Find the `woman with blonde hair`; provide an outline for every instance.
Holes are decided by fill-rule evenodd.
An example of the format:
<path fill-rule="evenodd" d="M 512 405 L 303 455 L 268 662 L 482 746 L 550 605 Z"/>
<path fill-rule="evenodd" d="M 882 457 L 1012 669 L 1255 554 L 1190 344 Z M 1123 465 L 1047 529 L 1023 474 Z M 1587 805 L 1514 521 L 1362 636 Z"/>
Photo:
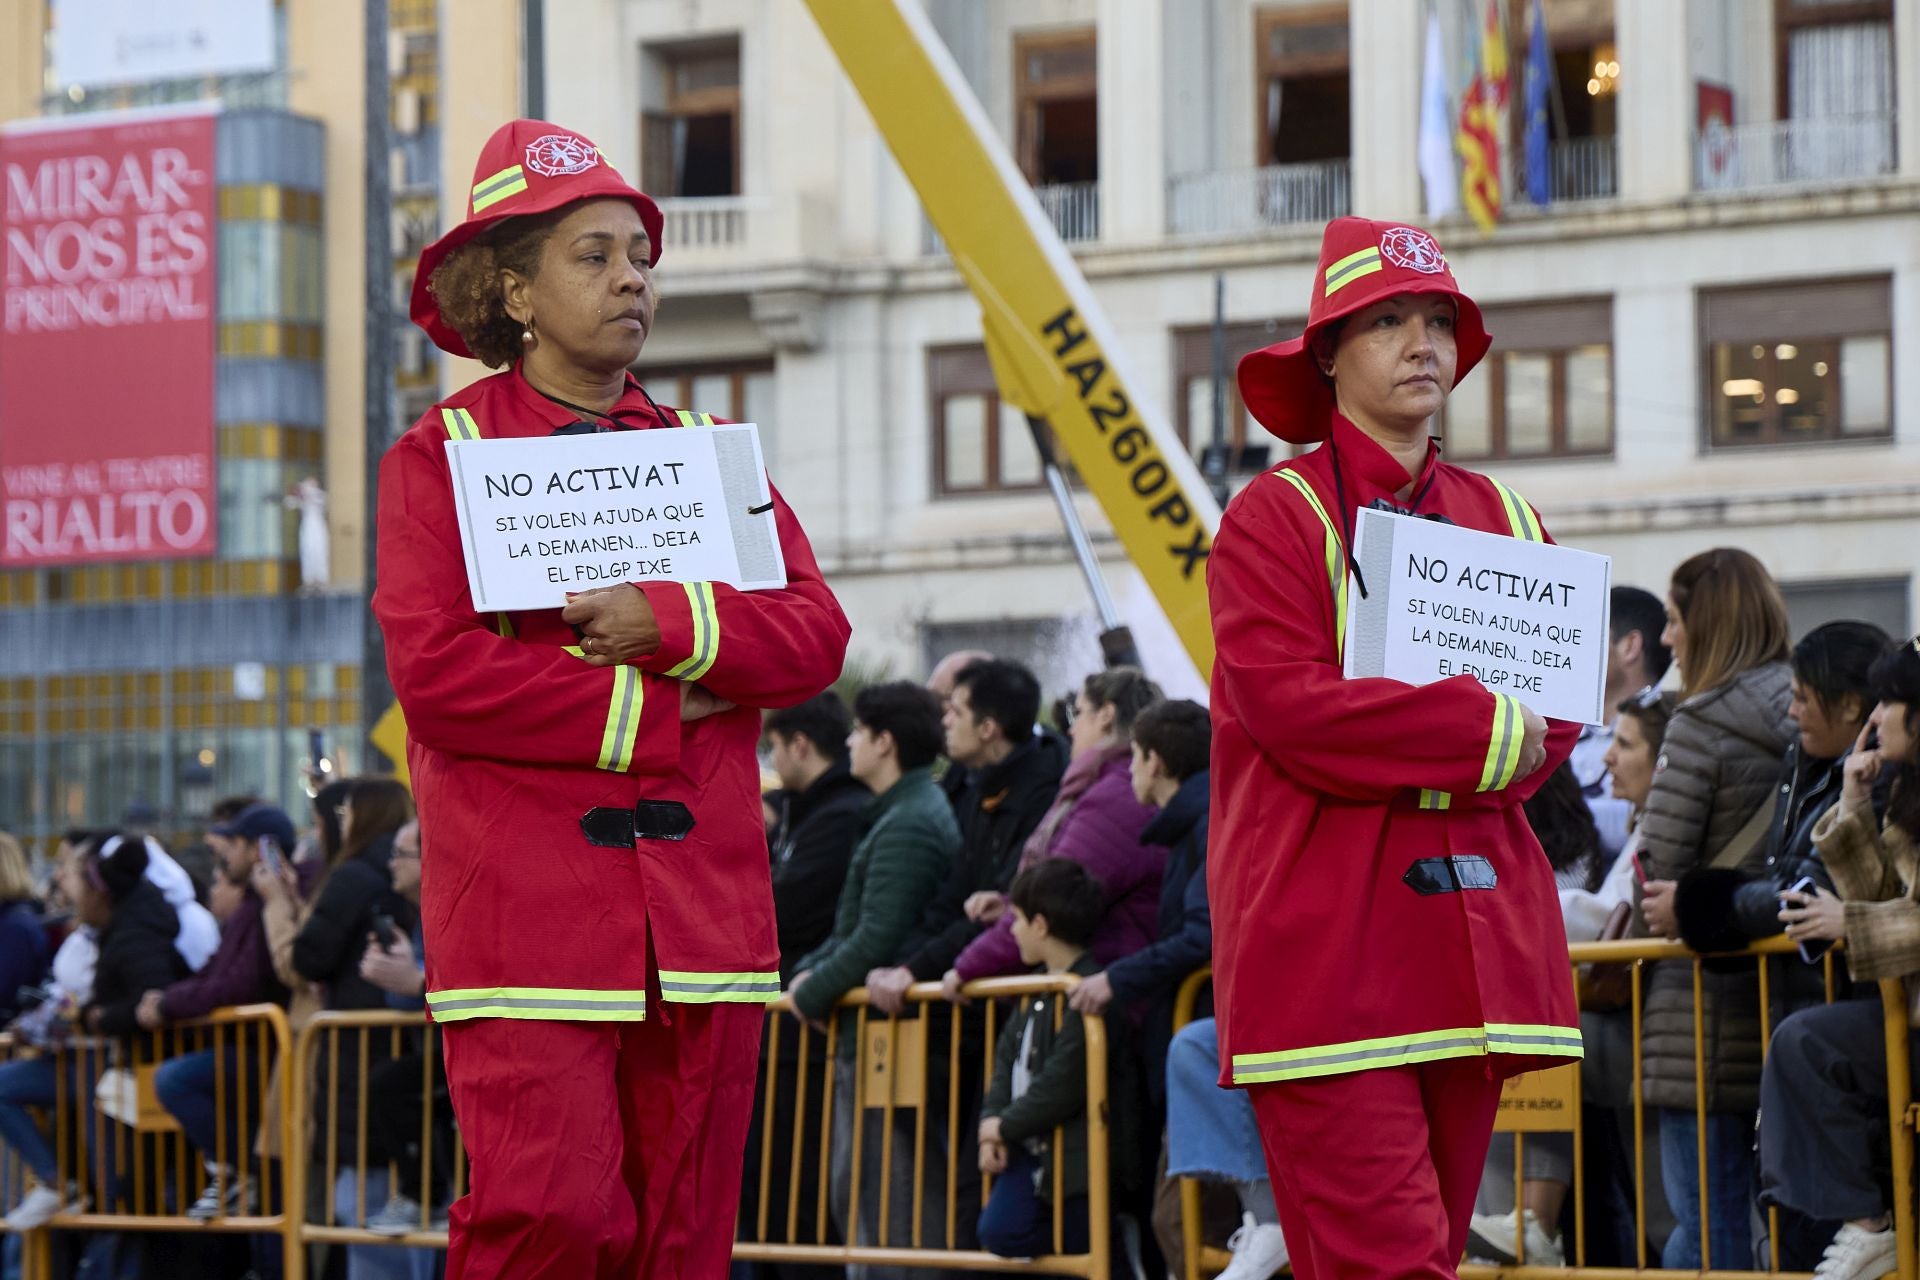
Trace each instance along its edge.
<path fill-rule="evenodd" d="M 18 994 L 22 988 L 37 987 L 45 978 L 49 963 L 49 943 L 26 855 L 18 841 L 12 835 L 0 831 L 0 1021 L 10 1021 L 19 1011 Z"/>
<path fill-rule="evenodd" d="M 1668 595 L 1668 624 L 1663 636 L 1683 677 L 1682 701 L 1672 715 L 1641 824 L 1644 923 L 1659 936 L 1678 938 L 1673 889 L 1681 876 L 1702 866 L 1754 869 L 1762 858 L 1771 794 L 1783 754 L 1797 733 L 1790 715 L 1790 630 L 1783 596 L 1764 566 L 1747 551 L 1718 547 L 1693 556 L 1674 570 Z M 1677 1223 L 1662 1252 L 1668 1269 L 1745 1268 L 1752 1263 L 1749 1218 L 1753 1131 L 1761 1069 L 1761 1038 L 1756 975 L 1752 963 L 1719 964 L 1701 978 L 1704 1081 L 1696 1081 L 1692 965 L 1670 961 L 1654 967 L 1643 1022 L 1644 1099 L 1658 1110 L 1664 1183 Z M 1712 1224 L 1710 1238 L 1701 1239 L 1702 1200 Z M 1697 1118 L 1702 1095 L 1708 1116 L 1704 1134 Z M 1703 1146 L 1707 1157 L 1704 1187 L 1698 1173 Z"/>

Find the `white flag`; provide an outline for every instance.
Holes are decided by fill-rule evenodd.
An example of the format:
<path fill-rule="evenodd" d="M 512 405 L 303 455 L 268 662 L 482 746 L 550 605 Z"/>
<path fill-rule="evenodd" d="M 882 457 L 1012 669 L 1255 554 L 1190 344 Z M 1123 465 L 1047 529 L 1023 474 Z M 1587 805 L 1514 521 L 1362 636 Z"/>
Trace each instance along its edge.
<path fill-rule="evenodd" d="M 1451 124 L 1440 24 L 1436 12 L 1429 8 L 1418 142 L 1418 161 L 1425 191 L 1425 209 L 1428 220 L 1444 217 L 1459 210 L 1459 186 L 1454 164 L 1454 133 Z"/>

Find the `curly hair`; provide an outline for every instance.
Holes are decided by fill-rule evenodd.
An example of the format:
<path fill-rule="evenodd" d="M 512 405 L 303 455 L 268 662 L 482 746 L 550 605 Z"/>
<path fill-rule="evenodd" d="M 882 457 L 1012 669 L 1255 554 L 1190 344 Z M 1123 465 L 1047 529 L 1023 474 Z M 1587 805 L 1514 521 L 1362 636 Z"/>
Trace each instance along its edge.
<path fill-rule="evenodd" d="M 510 365 L 521 353 L 523 325 L 506 313 L 501 287 L 501 272 L 510 270 L 530 281 L 537 273 L 540 256 L 554 227 L 571 209 L 565 208 L 551 212 L 508 219 L 451 253 L 433 272 L 427 285 L 447 323 L 458 333 L 478 360 L 492 369 Z"/>

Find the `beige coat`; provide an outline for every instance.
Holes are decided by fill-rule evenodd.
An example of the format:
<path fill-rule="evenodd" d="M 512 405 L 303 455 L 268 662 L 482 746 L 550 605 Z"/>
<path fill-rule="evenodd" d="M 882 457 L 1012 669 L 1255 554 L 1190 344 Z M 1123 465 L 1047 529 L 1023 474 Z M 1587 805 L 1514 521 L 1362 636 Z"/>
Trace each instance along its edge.
<path fill-rule="evenodd" d="M 1920 971 L 1920 853 L 1911 837 L 1899 827 L 1877 825 L 1870 805 L 1849 805 L 1844 801 L 1821 818 L 1813 838 L 1845 904 L 1845 952 L 1850 972 L 1856 980 L 1867 981 L 1907 977 Z"/>

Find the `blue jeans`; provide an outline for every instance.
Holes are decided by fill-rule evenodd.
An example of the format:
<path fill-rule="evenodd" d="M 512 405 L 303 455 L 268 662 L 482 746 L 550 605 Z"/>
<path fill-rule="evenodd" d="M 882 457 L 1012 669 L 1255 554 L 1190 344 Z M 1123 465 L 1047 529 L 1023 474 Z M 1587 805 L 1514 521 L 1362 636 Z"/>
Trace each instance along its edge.
<path fill-rule="evenodd" d="M 173 1058 L 160 1065 L 155 1076 L 155 1091 L 161 1104 L 178 1120 L 186 1137 L 205 1158 L 233 1167 L 254 1165 L 255 1161 L 243 1157 L 252 1144 L 253 1132 L 241 1132 L 243 1099 L 249 1127 L 259 1123 L 258 1081 L 252 1071 L 243 1071 L 243 1060 L 236 1046 L 228 1045 L 221 1051 L 210 1049 Z M 216 1052 L 224 1053 L 225 1061 L 220 1087 L 225 1108 L 216 1108 Z"/>
<path fill-rule="evenodd" d="M 58 1164 L 52 1140 L 27 1111 L 30 1106 L 50 1111 L 56 1106 L 57 1059 L 50 1055 L 0 1065 L 0 1141 L 13 1150 L 42 1184 L 50 1187 L 58 1185 Z M 92 1102 L 93 1083 L 102 1062 L 90 1053 L 62 1055 L 66 1070 L 65 1096 L 69 1106 L 83 1115 L 89 1152 L 100 1151 L 95 1139 L 96 1115 Z"/>
<path fill-rule="evenodd" d="M 1023 1145 L 1013 1144 L 1009 1146 L 1007 1171 L 994 1180 L 990 1196 L 978 1222 L 978 1235 L 983 1248 L 1001 1257 L 1026 1258 L 1054 1253 L 1052 1202 L 1039 1196 L 1034 1184 L 1035 1159 Z M 1089 1243 L 1087 1198 L 1073 1196 L 1062 1205 L 1062 1253 L 1073 1254 L 1086 1252 Z"/>
<path fill-rule="evenodd" d="M 1267 1179 L 1269 1174 L 1252 1104 L 1246 1089 L 1222 1089 L 1218 1083 L 1220 1067 L 1216 1020 L 1206 1017 L 1183 1027 L 1170 1044 L 1166 1063 L 1168 1178 L 1193 1177 L 1253 1184 Z"/>
<path fill-rule="evenodd" d="M 383 1245 L 350 1245 L 346 1247 L 348 1280 L 433 1280 L 440 1272 L 443 1254 L 437 1249 Z M 349 1167 L 338 1170 L 333 1189 L 336 1221 L 342 1225 L 359 1226 L 365 1223 L 358 1213 L 357 1172 Z M 376 1214 L 387 1202 L 390 1192 L 387 1166 L 381 1165 L 368 1169 L 365 1202 L 368 1215 Z"/>
<path fill-rule="evenodd" d="M 1754 1115 L 1749 1112 L 1709 1112 L 1706 1136 L 1711 1258 L 1714 1270 L 1746 1270 L 1754 1265 L 1750 1225 L 1754 1180 Z M 1698 1270 L 1703 1266 L 1700 1230 L 1701 1200 L 1696 1111 L 1661 1108 L 1658 1113 L 1662 1182 L 1677 1225 L 1663 1248 L 1661 1265 L 1668 1270 Z"/>

